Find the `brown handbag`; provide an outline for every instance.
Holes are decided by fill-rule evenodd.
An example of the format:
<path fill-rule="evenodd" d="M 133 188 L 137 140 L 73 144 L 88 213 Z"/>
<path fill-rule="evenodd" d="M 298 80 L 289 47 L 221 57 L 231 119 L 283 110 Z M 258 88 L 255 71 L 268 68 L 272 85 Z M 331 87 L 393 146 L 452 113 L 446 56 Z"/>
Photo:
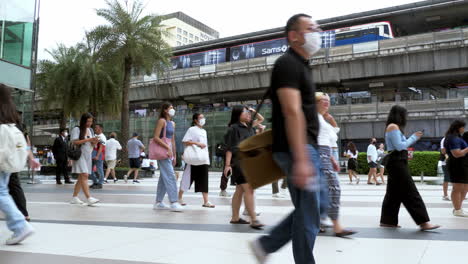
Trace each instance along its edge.
<path fill-rule="evenodd" d="M 273 132 L 271 129 L 264 132 L 243 140 L 239 145 L 238 157 L 239 157 L 241 168 L 247 182 L 254 190 L 260 187 L 277 181 L 285 177 L 283 172 L 276 163 L 273 158 L 272 146 L 273 144 Z M 255 114 L 252 118 L 252 123 L 256 115 L 260 110 L 266 98 L 267 98 L 271 90 L 268 90 L 257 109 Z"/>

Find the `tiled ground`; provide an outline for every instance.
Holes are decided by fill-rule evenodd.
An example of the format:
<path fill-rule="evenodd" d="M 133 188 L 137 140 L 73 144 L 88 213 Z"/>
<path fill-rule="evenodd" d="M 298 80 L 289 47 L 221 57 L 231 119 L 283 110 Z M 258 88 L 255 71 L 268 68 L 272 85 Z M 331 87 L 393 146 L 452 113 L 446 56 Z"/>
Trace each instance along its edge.
<path fill-rule="evenodd" d="M 42 184 L 30 185 L 24 184 L 28 200 L 28 205 L 37 233 L 19 246 L 0 245 L 0 264 L 20 263 L 75 264 L 105 263 L 129 264 L 146 262 L 157 263 L 255 263 L 246 242 L 258 237 L 261 232 L 252 230 L 247 226 L 230 226 L 230 199 L 218 197 L 219 173 L 210 173 L 210 201 L 216 205 L 215 209 L 201 208 L 201 195 L 190 192 L 184 198 L 188 205 L 184 213 L 151 210 L 155 196 L 156 178 L 144 179 L 140 185 L 119 183 L 105 185 L 104 189 L 94 191 L 93 195 L 103 201 L 95 208 L 68 204 L 73 186 L 56 186 L 53 179 L 43 180 Z M 400 224 L 404 227 L 398 231 L 378 228 L 381 202 L 383 198 L 385 186 L 349 185 L 346 178 L 342 176 L 342 219 L 346 226 L 359 230 L 358 234 L 349 239 L 334 238 L 330 233 L 319 236 L 314 253 L 318 264 L 345 263 L 373 264 L 378 263 L 405 263 L 439 264 L 445 262 L 464 262 L 468 257 L 468 220 L 451 216 L 451 202 L 441 201 L 441 186 L 431 185 L 418 185 L 419 189 L 427 205 L 432 222 L 444 225 L 442 229 L 434 232 L 420 233 L 406 211 L 402 208 Z M 257 210 L 261 213 L 260 220 L 270 226 L 274 225 L 292 208 L 289 198 L 275 199 L 271 197 L 271 187 L 265 187 L 257 191 Z M 290 244 L 270 257 L 270 263 L 294 264 Z M 10 234 L 2 222 L 0 228 L 0 239 L 6 239 Z"/>

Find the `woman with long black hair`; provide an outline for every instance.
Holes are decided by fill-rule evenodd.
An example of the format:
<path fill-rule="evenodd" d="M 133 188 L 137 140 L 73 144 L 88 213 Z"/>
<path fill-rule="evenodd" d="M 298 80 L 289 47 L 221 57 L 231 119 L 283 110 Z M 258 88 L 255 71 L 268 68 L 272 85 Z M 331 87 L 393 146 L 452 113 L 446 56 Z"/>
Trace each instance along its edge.
<path fill-rule="evenodd" d="M 451 125 L 446 133 L 445 138 L 444 145 L 446 152 L 449 157 L 446 164 L 452 186 L 451 199 L 453 206 L 453 215 L 460 217 L 468 217 L 468 212 L 463 210 L 462 205 L 468 191 L 468 175 L 466 167 L 468 163 L 467 157 L 468 149 L 468 145 L 464 139 L 460 136 L 464 135 L 466 122 L 460 120 L 455 120 Z"/>
<path fill-rule="evenodd" d="M 390 111 L 386 124 L 386 129 L 385 138 L 389 153 L 387 159 L 385 166 L 387 167 L 388 175 L 386 194 L 382 206 L 380 224 L 381 227 L 399 228 L 398 221 L 399 210 L 402 203 L 406 208 L 413 219 L 420 227 L 421 231 L 433 230 L 441 226 L 431 224 L 426 207 L 409 172 L 408 163 L 408 155 L 407 148 L 412 145 L 422 137 L 423 132 L 417 132 L 407 139 L 404 135 L 404 129 L 407 123 L 407 111 L 403 106 L 395 105 Z"/>
<path fill-rule="evenodd" d="M 0 170 L 0 211 L 2 211 L 5 216 L 7 227 L 14 233 L 6 242 L 7 245 L 11 245 L 18 244 L 32 234 L 34 231 L 33 227 L 28 223 L 22 213 L 18 209 L 9 193 L 8 183 L 9 183 L 11 173 Z M 19 116 L 17 112 L 11 96 L 10 90 L 11 89 L 0 83 L 0 125 L 2 126 L 12 124 L 19 124 Z M 37 168 L 41 165 L 35 161 L 29 148 L 25 144 L 24 147 L 28 152 L 29 165 L 33 169 Z M 5 154 L 9 155 L 13 150 L 0 147 L 3 153 L 2 158 Z M 0 141 L 0 144 L 7 143 L 4 141 Z M 3 140 L 5 135 L 0 135 Z M 4 127 L 5 131 L 7 131 L 7 127 Z M 0 162 L 4 162 L 1 159 Z"/>
<path fill-rule="evenodd" d="M 153 141 L 158 144 L 167 151 L 167 158 L 163 160 L 158 160 L 158 165 L 160 169 L 160 175 L 157 186 L 156 202 L 153 208 L 156 210 L 164 210 L 169 209 L 174 212 L 182 212 L 183 208 L 178 201 L 177 190 L 177 184 L 175 176 L 174 167 L 176 164 L 176 159 L 175 128 L 175 122 L 171 120 L 175 114 L 175 110 L 172 104 L 168 103 L 164 103 L 162 106 L 159 118 L 154 133 Z M 170 207 L 164 204 L 163 199 L 167 192 L 168 197 L 171 204 Z M 164 138 L 170 139 L 169 143 L 162 139 Z"/>
<path fill-rule="evenodd" d="M 258 126 L 258 121 L 251 122 L 252 118 L 252 111 L 248 108 L 244 106 L 235 106 L 232 111 L 231 118 L 226 136 L 226 159 L 224 173 L 226 175 L 232 175 L 231 183 L 237 187 L 232 198 L 232 217 L 230 223 L 233 224 L 250 224 L 251 227 L 255 229 L 262 229 L 264 225 L 257 220 L 257 216 L 255 211 L 254 198 L 254 191 L 246 181 L 241 169 L 238 158 L 238 151 L 240 142 L 250 137 L 255 135 L 255 131 L 254 127 Z M 252 222 L 250 222 L 240 218 L 240 209 L 243 198 L 245 199 L 245 206 Z"/>
<path fill-rule="evenodd" d="M 348 175 L 350 180 L 350 184 L 352 184 L 353 176 L 356 180 L 356 184 L 359 184 L 360 180 L 360 179 L 357 174 L 358 161 L 357 160 L 359 152 L 358 151 L 355 144 L 353 142 L 349 142 L 347 146 L 348 151 L 347 149 L 346 155 L 348 158 L 348 163 L 347 167 L 348 171 Z"/>
<path fill-rule="evenodd" d="M 75 184 L 72 201 L 71 199 L 70 204 L 80 204 L 78 205 L 86 204 L 91 206 L 99 202 L 98 199 L 91 197 L 88 184 L 88 178 L 92 171 L 92 154 L 94 146 L 98 143 L 99 139 L 94 134 L 91 128 L 94 117 L 90 113 L 86 113 L 81 116 L 79 127 L 73 128 L 70 141 L 75 145 L 79 146 L 81 150 L 81 154 L 80 158 L 72 163 L 72 173 L 78 174 L 78 178 Z M 87 200 L 87 202 L 82 201 L 77 197 L 81 190 L 82 190 Z"/>
<path fill-rule="evenodd" d="M 179 203 L 184 206 L 185 204 L 182 199 L 185 191 L 189 190 L 190 186 L 195 182 L 195 192 L 201 192 L 203 197 L 203 207 L 208 208 L 214 208 L 215 206 L 208 199 L 208 191 L 209 187 L 208 180 L 208 167 L 210 164 L 207 133 L 203 127 L 206 122 L 204 115 L 196 112 L 192 117 L 192 126 L 187 131 L 182 141 L 186 148 L 194 147 L 198 156 L 203 157 L 204 164 L 187 164 L 181 181 L 179 193 Z"/>

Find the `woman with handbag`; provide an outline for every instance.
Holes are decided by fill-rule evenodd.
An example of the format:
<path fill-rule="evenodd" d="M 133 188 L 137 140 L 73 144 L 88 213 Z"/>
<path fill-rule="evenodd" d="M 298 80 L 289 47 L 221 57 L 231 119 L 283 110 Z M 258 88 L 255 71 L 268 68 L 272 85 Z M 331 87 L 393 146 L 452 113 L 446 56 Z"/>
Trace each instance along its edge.
<path fill-rule="evenodd" d="M 360 179 L 357 174 L 358 161 L 357 160 L 359 152 L 358 152 L 356 147 L 354 143 L 353 142 L 349 142 L 347 146 L 348 151 L 347 151 L 346 155 L 348 158 L 348 166 L 347 166 L 349 178 L 350 180 L 350 184 L 352 184 L 352 182 L 353 176 L 356 180 L 356 184 L 359 184 L 360 180 Z"/>
<path fill-rule="evenodd" d="M 175 123 L 172 119 L 176 113 L 171 103 L 164 103 L 162 106 L 159 119 L 154 132 L 153 142 L 157 148 L 156 152 L 164 152 L 164 157 L 157 158 L 160 171 L 160 176 L 158 181 L 156 197 L 156 202 L 154 206 L 154 210 L 164 210 L 169 209 L 174 212 L 182 212 L 183 208 L 178 201 L 177 192 L 177 183 L 175 177 L 174 167 L 176 164 L 176 155 L 175 132 Z M 163 200 L 167 192 L 171 204 L 170 207 L 164 204 Z M 150 144 L 150 152 L 152 152 L 152 147 Z M 152 159 L 152 153 L 150 153 L 150 159 Z"/>
<path fill-rule="evenodd" d="M 182 178 L 179 193 L 179 202 L 182 206 L 186 205 L 183 201 L 183 193 L 189 189 L 191 185 L 195 182 L 195 192 L 202 192 L 203 200 L 204 202 L 202 206 L 208 208 L 214 208 L 215 206 L 208 199 L 208 167 L 210 163 L 208 148 L 207 132 L 203 127 L 205 124 L 206 120 L 203 114 L 195 113 L 192 118 L 192 127 L 189 128 L 182 141 L 185 145 L 185 149 L 183 157 L 187 165 Z"/>
<path fill-rule="evenodd" d="M 321 169 L 327 180 L 329 193 L 329 201 L 328 214 L 333 224 L 333 229 L 336 237 L 344 237 L 355 234 L 356 232 L 352 230 L 346 229 L 342 226 L 340 221 L 338 220 L 339 216 L 341 193 L 339 178 L 335 172 L 339 171 L 339 165 L 332 153 L 332 147 L 335 145 L 338 138 L 339 129 L 336 122 L 333 117 L 329 114 L 330 100 L 329 96 L 325 93 L 317 92 L 316 95 L 318 118 L 320 125 L 318 137 L 319 152 L 322 165 Z M 325 232 L 322 228 L 321 232 Z M 322 218 L 326 218 L 323 215 Z"/>
<path fill-rule="evenodd" d="M 232 198 L 232 217 L 230 223 L 233 224 L 250 224 L 251 227 L 255 229 L 262 229 L 264 225 L 259 221 L 257 219 L 254 202 L 254 192 L 247 182 L 241 170 L 238 158 L 239 143 L 248 138 L 255 135 L 255 131 L 254 127 L 258 125 L 258 122 L 251 122 L 252 116 L 251 110 L 244 106 L 237 106 L 233 108 L 229 125 L 228 131 L 226 135 L 226 159 L 224 173 L 226 175 L 232 175 L 231 184 L 237 186 Z M 240 218 L 240 209 L 243 198 L 245 199 L 245 206 L 252 222 L 250 222 Z"/>
<path fill-rule="evenodd" d="M 403 132 L 407 122 L 407 111 L 403 106 L 396 105 L 391 108 L 386 124 L 385 140 L 389 153 L 382 162 L 387 169 L 388 173 L 386 194 L 382 206 L 380 223 L 380 227 L 399 228 L 398 221 L 398 216 L 402 202 L 413 219 L 420 227 L 421 231 L 433 230 L 441 226 L 431 224 L 426 207 L 409 172 L 408 163 L 408 155 L 407 148 L 415 143 L 422 137 L 423 132 L 416 132 L 408 139 L 404 136 Z"/>
<path fill-rule="evenodd" d="M 73 161 L 72 166 L 72 173 L 78 174 L 78 178 L 75 184 L 72 201 L 71 199 L 70 204 L 86 204 L 90 206 L 100 201 L 98 199 L 91 197 L 88 184 L 88 178 L 92 171 L 92 154 L 94 146 L 99 142 L 99 138 L 95 137 L 91 127 L 93 123 L 93 117 L 90 113 L 86 113 L 81 116 L 80 122 L 80 126 L 73 129 L 71 133 L 71 137 L 70 142 L 81 150 L 81 154 L 78 159 Z M 82 190 L 87 200 L 87 204 L 78 198 L 78 193 Z"/>

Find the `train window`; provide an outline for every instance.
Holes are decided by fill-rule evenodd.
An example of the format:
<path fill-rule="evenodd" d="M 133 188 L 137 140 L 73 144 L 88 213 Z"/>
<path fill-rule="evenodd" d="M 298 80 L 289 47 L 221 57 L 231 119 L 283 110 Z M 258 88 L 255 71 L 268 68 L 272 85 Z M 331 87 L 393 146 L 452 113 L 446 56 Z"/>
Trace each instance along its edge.
<path fill-rule="evenodd" d="M 195 41 L 199 41 L 199 37 L 197 36 L 195 36 Z"/>
<path fill-rule="evenodd" d="M 372 28 L 368 29 L 362 30 L 362 34 L 365 35 L 371 35 L 369 34 L 379 35 L 379 29 L 377 28 Z"/>
<path fill-rule="evenodd" d="M 336 41 L 348 39 L 361 37 L 362 35 L 362 31 L 355 31 L 351 32 L 341 33 L 336 34 Z"/>
<path fill-rule="evenodd" d="M 388 25 L 384 25 L 384 34 L 389 35 L 390 35 L 389 25 L 388 27 Z"/>

